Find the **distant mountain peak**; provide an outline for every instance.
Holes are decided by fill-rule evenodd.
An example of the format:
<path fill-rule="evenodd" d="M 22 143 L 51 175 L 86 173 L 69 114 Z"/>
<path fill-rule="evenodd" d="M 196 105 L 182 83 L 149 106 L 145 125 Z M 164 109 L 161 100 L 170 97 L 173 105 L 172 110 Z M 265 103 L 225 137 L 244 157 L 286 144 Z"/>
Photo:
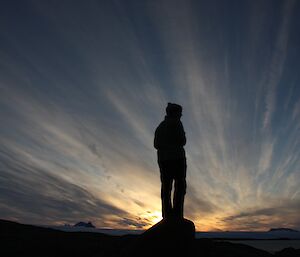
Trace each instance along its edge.
<path fill-rule="evenodd" d="M 277 232 L 281 231 L 282 233 L 282 231 L 291 232 L 298 232 L 300 231 L 289 228 L 272 228 L 268 231 L 271 232 Z"/>
<path fill-rule="evenodd" d="M 76 227 L 84 227 L 91 228 L 95 228 L 95 226 L 90 222 L 83 222 L 81 221 L 77 223 L 73 226 Z"/>

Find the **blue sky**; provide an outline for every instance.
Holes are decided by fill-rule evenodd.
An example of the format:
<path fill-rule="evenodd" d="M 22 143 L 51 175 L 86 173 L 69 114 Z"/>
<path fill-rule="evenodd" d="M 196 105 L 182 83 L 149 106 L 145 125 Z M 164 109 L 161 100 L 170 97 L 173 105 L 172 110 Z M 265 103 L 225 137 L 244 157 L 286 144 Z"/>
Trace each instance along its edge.
<path fill-rule="evenodd" d="M 57 224 L 72 223 L 82 220 L 90 220 L 99 227 L 114 228 L 147 228 L 160 219 L 160 183 L 153 138 L 155 128 L 164 117 L 166 103 L 175 102 L 183 106 L 182 120 L 187 136 L 186 150 L 188 163 L 187 179 L 188 185 L 185 207 L 185 216 L 194 221 L 198 230 L 263 230 L 272 227 L 288 227 L 300 229 L 299 213 L 300 209 L 300 35 L 300 4 L 295 1 L 48 1 L 3 1 L 0 14 L 0 218 L 35 224 Z"/>

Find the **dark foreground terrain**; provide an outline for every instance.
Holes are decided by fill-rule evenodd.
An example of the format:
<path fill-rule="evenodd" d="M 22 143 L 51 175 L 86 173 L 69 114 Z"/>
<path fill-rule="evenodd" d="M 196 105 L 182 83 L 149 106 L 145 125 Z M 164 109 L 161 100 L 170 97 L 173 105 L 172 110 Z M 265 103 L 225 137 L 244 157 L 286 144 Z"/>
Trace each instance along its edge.
<path fill-rule="evenodd" d="M 146 232 L 142 235 L 112 236 L 99 233 L 79 232 L 65 232 L 47 228 L 21 224 L 9 221 L 0 220 L 0 252 L 1 256 L 10 257 L 10 256 L 35 257 L 61 256 L 66 257 L 94 257 L 101 256 L 105 257 L 116 256 L 184 256 L 227 257 L 300 257 L 300 249 L 288 248 L 274 254 L 248 246 L 241 244 L 234 244 L 227 242 L 217 241 L 206 239 L 193 239 L 194 228 L 192 223 L 186 220 L 181 224 L 170 223 L 166 224 L 161 222 Z"/>

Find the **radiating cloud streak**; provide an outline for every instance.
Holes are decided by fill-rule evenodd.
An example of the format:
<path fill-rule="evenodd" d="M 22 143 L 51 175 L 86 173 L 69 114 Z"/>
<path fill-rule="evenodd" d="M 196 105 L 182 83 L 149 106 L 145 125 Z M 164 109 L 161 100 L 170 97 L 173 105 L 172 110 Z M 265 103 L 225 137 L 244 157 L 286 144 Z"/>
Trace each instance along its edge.
<path fill-rule="evenodd" d="M 267 230 L 271 227 L 299 227 L 299 219 L 297 214 L 296 214 L 299 210 L 299 206 L 300 202 L 287 199 L 283 199 L 284 203 L 279 203 L 274 206 L 269 206 L 264 208 L 251 210 L 245 210 L 238 214 L 232 216 L 224 217 L 223 221 L 230 224 L 230 229 L 235 230 L 243 230 L 247 231 L 252 230 L 260 230 L 264 229 Z"/>
<path fill-rule="evenodd" d="M 263 128 L 269 127 L 272 120 L 273 112 L 275 111 L 276 99 L 276 90 L 279 83 L 280 83 L 286 57 L 287 52 L 287 48 L 289 35 L 290 21 L 294 7 L 296 3 L 295 1 L 286 1 L 283 7 L 281 23 L 278 30 L 278 35 L 275 44 L 269 69 L 268 74 L 263 82 L 267 89 L 266 100 L 266 110 L 264 115 Z"/>
<path fill-rule="evenodd" d="M 1 152 L 1 202 L 4 218 L 21 220 L 25 219 L 29 222 L 50 223 L 75 222 L 79 219 L 83 218 L 88 220 L 97 218 L 98 222 L 104 226 L 107 219 L 108 221 L 110 216 L 126 216 L 126 211 L 120 209 L 91 194 L 88 190 L 67 181 L 60 176 L 53 176 L 50 171 L 43 170 L 33 166 L 26 160 L 20 161 L 20 156 L 15 156 L 11 153 L 7 152 Z M 9 211 L 16 210 L 13 215 Z M 62 220 L 56 220 L 58 216 Z"/>
<path fill-rule="evenodd" d="M 22 1 L 17 7 L 12 3 L 6 2 L 0 12 L 1 41 L 0 46 L 0 136 L 0 198 L 1 218 L 10 218 L 29 223 L 59 224 L 91 219 L 98 226 L 114 228 L 146 228 L 160 219 L 160 183 L 155 151 L 153 147 L 153 132 L 163 118 L 167 101 L 183 104 L 183 123 L 187 134 L 188 186 L 186 201 L 186 216 L 194 220 L 199 230 L 261 230 L 273 226 L 287 226 L 299 228 L 300 143 L 299 138 L 300 119 L 299 62 L 299 4 L 295 1 L 275 2 L 247 1 L 231 4 L 215 1 L 204 2 L 194 1 L 129 1 L 125 4 L 121 1 L 74 3 L 64 2 L 55 5 L 50 1 Z"/>

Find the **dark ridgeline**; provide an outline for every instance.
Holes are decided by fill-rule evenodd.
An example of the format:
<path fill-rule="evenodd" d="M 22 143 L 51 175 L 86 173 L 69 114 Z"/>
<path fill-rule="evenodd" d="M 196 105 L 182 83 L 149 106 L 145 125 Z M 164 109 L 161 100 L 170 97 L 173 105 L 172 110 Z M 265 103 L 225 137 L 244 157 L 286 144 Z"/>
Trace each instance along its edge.
<path fill-rule="evenodd" d="M 152 228 L 140 236 L 129 235 L 125 236 L 110 236 L 99 233 L 83 232 L 65 232 L 48 228 L 26 225 L 4 220 L 0 220 L 0 252 L 1 256 L 10 257 L 107 257 L 128 257 L 137 256 L 141 257 L 150 256 L 172 256 L 219 257 L 300 257 L 300 249 L 286 248 L 274 254 L 245 245 L 221 241 L 220 240 L 200 239 L 190 240 L 193 225 L 189 223 L 178 223 L 174 232 L 174 225 L 163 222 Z M 179 232 L 183 234 L 179 243 L 177 236 Z M 161 247 L 165 242 L 169 242 L 167 246 Z"/>

